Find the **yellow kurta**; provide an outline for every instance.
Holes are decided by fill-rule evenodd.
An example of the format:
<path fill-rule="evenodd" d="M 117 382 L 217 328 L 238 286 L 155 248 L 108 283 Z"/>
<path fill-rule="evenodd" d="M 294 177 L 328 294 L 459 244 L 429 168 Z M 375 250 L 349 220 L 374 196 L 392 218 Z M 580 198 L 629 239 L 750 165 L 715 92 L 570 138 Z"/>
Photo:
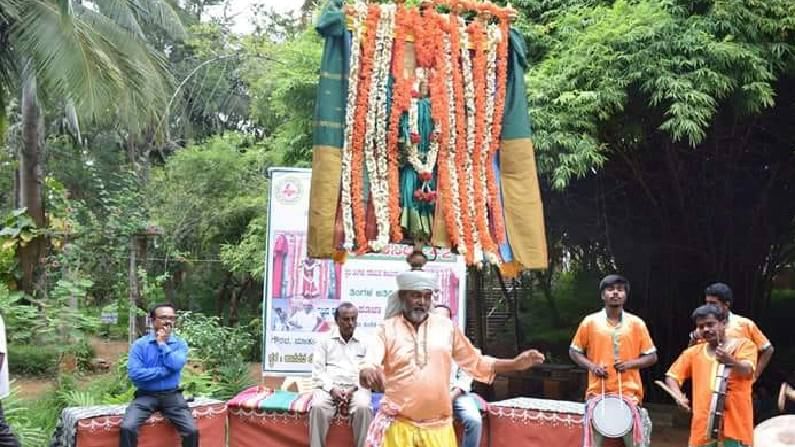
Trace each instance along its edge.
<path fill-rule="evenodd" d="M 364 367 L 383 367 L 385 392 L 382 401 L 398 409 L 398 421 L 408 422 L 417 427 L 440 428 L 450 424 L 452 419 L 452 404 L 449 393 L 451 373 L 454 361 L 478 382 L 490 383 L 494 377 L 494 359 L 481 355 L 452 320 L 431 313 L 417 331 L 401 314 L 385 321 L 378 331 L 367 351 Z"/>

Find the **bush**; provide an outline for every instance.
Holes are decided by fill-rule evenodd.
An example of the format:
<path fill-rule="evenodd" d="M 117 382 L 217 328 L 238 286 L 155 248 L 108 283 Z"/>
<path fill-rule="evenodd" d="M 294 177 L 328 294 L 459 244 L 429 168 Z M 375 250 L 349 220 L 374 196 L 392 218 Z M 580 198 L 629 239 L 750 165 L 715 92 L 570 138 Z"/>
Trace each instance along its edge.
<path fill-rule="evenodd" d="M 57 371 L 60 351 L 57 347 L 49 345 L 38 346 L 30 345 L 9 345 L 9 371 L 13 374 L 17 375 L 36 376 L 54 375 Z"/>
<path fill-rule="evenodd" d="M 67 346 L 62 349 L 62 353 L 66 355 L 70 355 L 74 356 L 78 370 L 83 371 L 90 371 L 92 361 L 95 357 L 95 349 L 90 345 L 86 339 L 82 339 L 77 342 Z"/>
<path fill-rule="evenodd" d="M 189 346 L 191 359 L 199 360 L 204 368 L 214 370 L 224 365 L 229 365 L 244 361 L 250 357 L 251 348 L 255 343 L 255 336 L 245 327 L 227 327 L 222 325 L 220 319 L 214 316 L 207 316 L 197 313 L 185 312 L 180 314 L 177 330 L 177 334 L 185 340 Z"/>

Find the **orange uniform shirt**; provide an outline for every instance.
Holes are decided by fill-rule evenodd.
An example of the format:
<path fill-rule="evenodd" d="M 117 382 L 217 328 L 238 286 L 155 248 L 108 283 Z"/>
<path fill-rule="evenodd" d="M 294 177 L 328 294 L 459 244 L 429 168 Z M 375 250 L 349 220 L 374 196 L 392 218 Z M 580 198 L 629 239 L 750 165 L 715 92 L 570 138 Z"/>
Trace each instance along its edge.
<path fill-rule="evenodd" d="M 618 373 L 613 366 L 617 359 L 624 361 L 636 359 L 642 355 L 657 352 L 645 323 L 642 319 L 624 310 L 620 321 L 617 325 L 609 321 L 605 310 L 586 316 L 580 324 L 571 343 L 570 349 L 583 353 L 589 360 L 607 368 L 608 376 L 604 381 L 604 386 L 607 393 L 618 393 L 619 389 Z M 630 369 L 621 374 L 621 381 L 622 395 L 634 398 L 639 404 L 643 397 L 643 386 L 638 369 Z M 602 394 L 603 380 L 589 373 L 588 386 L 586 393 L 586 399 Z"/>
<path fill-rule="evenodd" d="M 368 348 L 363 367 L 383 366 L 384 380 L 384 401 L 399 407 L 399 416 L 415 425 L 435 426 L 452 422 L 452 402 L 450 398 L 450 381 L 453 362 L 479 382 L 490 383 L 495 375 L 494 367 L 495 359 L 484 356 L 476 349 L 452 320 L 431 313 L 417 330 L 401 315 L 384 320 Z"/>
<path fill-rule="evenodd" d="M 733 313 L 729 313 L 726 326 L 725 335 L 728 338 L 745 338 L 753 342 L 757 347 L 757 351 L 763 351 L 769 348 L 771 345 L 770 341 L 758 327 L 754 321 L 745 317 Z"/>
<path fill-rule="evenodd" d="M 708 349 L 709 343 L 699 343 L 684 351 L 669 369 L 667 375 L 675 379 L 681 385 L 689 378 L 693 381 L 691 405 L 692 410 L 691 431 L 689 441 L 689 446 L 701 446 L 710 443 L 707 432 L 711 399 L 716 383 L 715 378 L 718 366 L 718 362 Z M 753 445 L 753 417 L 752 394 L 753 375 L 742 377 L 732 371 L 728 379 L 724 419 L 723 439 L 732 439 L 747 445 Z M 733 350 L 733 355 L 737 361 L 750 362 L 755 367 L 757 359 L 757 346 L 748 339 L 734 339 L 740 344 Z"/>

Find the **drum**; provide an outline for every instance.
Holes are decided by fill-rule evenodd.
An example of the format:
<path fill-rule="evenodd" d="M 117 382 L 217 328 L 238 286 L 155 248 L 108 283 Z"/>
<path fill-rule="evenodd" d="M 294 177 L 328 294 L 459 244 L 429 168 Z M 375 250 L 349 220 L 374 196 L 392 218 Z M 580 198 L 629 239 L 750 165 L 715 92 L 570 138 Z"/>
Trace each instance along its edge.
<path fill-rule="evenodd" d="M 593 428 L 605 437 L 610 438 L 621 438 L 631 431 L 633 426 L 633 420 L 632 411 L 629 404 L 619 397 L 609 395 L 601 397 L 593 408 L 591 417 Z"/>
<path fill-rule="evenodd" d="M 772 418 L 761 423 L 754 428 L 754 445 L 762 447 L 790 447 L 795 446 L 795 415 L 780 415 Z"/>

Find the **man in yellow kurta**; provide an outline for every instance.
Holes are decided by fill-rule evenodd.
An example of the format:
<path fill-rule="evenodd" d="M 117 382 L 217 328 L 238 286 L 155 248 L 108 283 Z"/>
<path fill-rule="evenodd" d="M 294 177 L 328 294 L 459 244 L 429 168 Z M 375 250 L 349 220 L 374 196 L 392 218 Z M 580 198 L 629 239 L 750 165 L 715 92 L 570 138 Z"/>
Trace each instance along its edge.
<path fill-rule="evenodd" d="M 431 313 L 434 292 L 437 288 L 435 274 L 423 272 L 404 272 L 397 277 L 402 312 L 385 320 L 368 348 L 367 355 L 360 371 L 361 385 L 368 388 L 383 386 L 384 394 L 378 413 L 369 428 L 367 447 L 453 447 L 457 445 L 452 423 L 452 405 L 449 391 L 453 361 L 477 381 L 490 383 L 496 374 L 530 368 L 543 362 L 544 355 L 534 350 L 525 351 L 513 359 L 495 359 L 481 355 L 452 320 Z"/>

